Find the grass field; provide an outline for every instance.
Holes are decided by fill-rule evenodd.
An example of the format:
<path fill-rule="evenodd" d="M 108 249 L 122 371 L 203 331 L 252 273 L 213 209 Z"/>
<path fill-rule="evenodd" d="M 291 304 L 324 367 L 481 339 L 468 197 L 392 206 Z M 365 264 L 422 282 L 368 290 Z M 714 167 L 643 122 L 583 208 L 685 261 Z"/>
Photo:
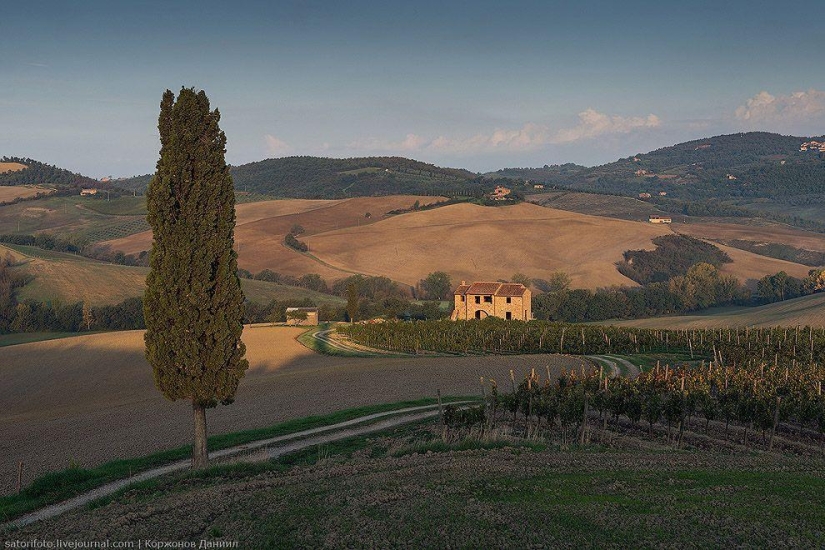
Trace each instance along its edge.
<path fill-rule="evenodd" d="M 674 329 L 740 327 L 804 326 L 825 327 L 825 292 L 758 307 L 733 307 L 712 309 L 700 314 L 612 322 L 611 324 L 644 328 L 669 328 Z"/>
<path fill-rule="evenodd" d="M 45 250 L 30 246 L 0 245 L 0 256 L 8 251 L 20 264 L 13 269 L 33 277 L 32 281 L 18 291 L 18 300 L 30 299 L 43 302 L 58 301 L 65 304 L 83 301 L 93 306 L 116 304 L 128 298 L 142 296 L 148 268 L 117 265 L 93 260 L 77 255 Z M 242 279 L 241 284 L 246 298 L 251 301 L 264 304 L 274 300 L 282 301 L 308 298 L 319 304 L 341 305 L 346 302 L 341 298 L 301 288 L 260 281 Z"/>
<path fill-rule="evenodd" d="M 545 445 L 538 441 L 441 441 L 434 426 L 408 427 L 312 449 L 265 464 L 236 464 L 145 483 L 110 499 L 13 533 L 21 539 L 83 539 L 89 532 L 111 540 L 128 539 L 235 541 L 248 548 L 345 547 L 599 548 L 664 547 L 821 547 L 825 541 L 825 509 L 817 504 L 825 487 L 825 473 L 820 459 L 764 455 L 733 456 L 709 451 L 674 451 L 662 445 L 650 444 L 643 449 L 629 449 L 626 442 L 611 450 L 596 446 L 568 449 Z"/>
<path fill-rule="evenodd" d="M 0 494 L 8 493 L 14 485 L 18 460 L 25 461 L 24 483 L 47 472 L 61 470 L 73 463 L 89 468 L 113 460 L 142 456 L 187 444 L 191 439 L 191 404 L 167 401 L 154 387 L 151 370 L 144 358 L 143 331 L 126 331 L 0 347 L 0 456 Z M 373 404 L 433 397 L 439 389 L 443 395 L 479 395 L 479 376 L 508 380 L 510 368 L 521 378 L 533 368 L 543 372 L 548 364 L 556 373 L 562 368 L 578 368 L 583 363 L 577 358 L 546 355 L 424 358 L 358 358 L 332 357 L 314 353 L 295 340 L 304 328 L 257 326 L 246 328 L 243 335 L 250 367 L 231 406 L 214 408 L 207 413 L 211 435 L 270 426 L 281 421 Z"/>

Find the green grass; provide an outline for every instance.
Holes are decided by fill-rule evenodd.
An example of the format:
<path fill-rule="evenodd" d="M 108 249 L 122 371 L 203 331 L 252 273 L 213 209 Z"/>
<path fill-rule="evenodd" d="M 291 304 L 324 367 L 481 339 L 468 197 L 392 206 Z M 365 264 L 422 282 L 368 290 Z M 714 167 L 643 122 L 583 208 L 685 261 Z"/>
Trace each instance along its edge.
<path fill-rule="evenodd" d="M 3 246 L 10 249 L 30 257 L 43 260 L 75 261 L 103 263 L 96 260 L 92 260 L 84 257 L 78 254 L 43 249 L 33 246 L 11 244 L 9 243 L 3 243 Z"/>
<path fill-rule="evenodd" d="M 85 199 L 81 204 L 87 208 L 96 212 L 107 215 L 120 216 L 146 216 L 147 212 L 145 196 L 139 196 L 135 197 L 129 196 L 125 196 L 111 199 L 107 201 L 104 193 L 101 197 L 90 199 Z"/>
<path fill-rule="evenodd" d="M 346 300 L 340 297 L 322 293 L 299 287 L 276 284 L 271 282 L 248 279 L 241 279 L 242 288 L 246 298 L 253 302 L 266 304 L 273 300 L 281 301 L 288 300 L 297 300 L 308 298 L 318 305 L 326 304 L 333 306 L 338 306 L 345 305 Z"/>
<path fill-rule="evenodd" d="M 321 354 L 340 357 L 408 357 L 408 355 L 402 354 L 382 353 L 341 349 L 331 346 L 327 342 L 316 339 L 312 336 L 316 331 L 328 329 L 331 325 L 328 323 L 324 323 L 320 326 L 311 328 L 297 337 L 297 341 L 309 349 Z"/>
<path fill-rule="evenodd" d="M 192 450 L 190 445 L 137 458 L 113 461 L 89 469 L 73 467 L 39 477 L 19 494 L 0 497 L 0 520 L 7 521 L 42 507 L 62 501 L 112 481 L 128 477 L 136 473 L 190 457 Z M 410 407 L 435 404 L 437 400 L 430 398 L 367 406 L 348 409 L 326 415 L 304 417 L 263 428 L 212 436 L 209 440 L 209 449 L 213 451 L 319 427 L 331 425 L 367 415 Z M 442 401 L 447 402 L 465 399 L 458 397 L 445 397 Z"/>
<path fill-rule="evenodd" d="M 634 451 L 575 446 L 569 450 L 532 441 L 486 441 L 469 438 L 446 444 L 430 425 L 402 427 L 300 451 L 268 463 L 223 465 L 203 471 L 185 473 L 131 489 L 123 497 L 127 509 L 170 506 L 208 494 L 201 489 L 241 482 L 230 507 L 204 502 L 195 508 L 194 517 L 206 519 L 210 536 L 239 540 L 242 547 L 319 547 L 334 541 L 336 547 L 538 547 L 615 548 L 660 547 L 823 547 L 825 540 L 825 508 L 819 505 L 825 486 L 822 465 L 814 459 L 773 455 L 730 458 L 727 454 L 710 452 Z M 242 484 L 252 476 L 258 476 L 250 486 Z M 168 528 L 157 519 L 149 519 L 156 526 Z M 94 507 L 114 500 L 109 496 Z"/>

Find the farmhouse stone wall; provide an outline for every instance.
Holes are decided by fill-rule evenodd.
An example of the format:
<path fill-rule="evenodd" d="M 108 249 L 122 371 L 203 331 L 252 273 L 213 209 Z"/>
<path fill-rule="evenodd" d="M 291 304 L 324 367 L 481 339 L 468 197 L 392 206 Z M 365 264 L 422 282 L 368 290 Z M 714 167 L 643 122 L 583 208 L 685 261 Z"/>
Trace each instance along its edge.
<path fill-rule="evenodd" d="M 453 319 L 481 319 L 491 316 L 505 319 L 509 318 L 513 320 L 532 320 L 531 295 L 530 290 L 521 285 L 506 283 L 475 283 L 471 285 L 461 284 L 454 294 L 454 304 Z"/>

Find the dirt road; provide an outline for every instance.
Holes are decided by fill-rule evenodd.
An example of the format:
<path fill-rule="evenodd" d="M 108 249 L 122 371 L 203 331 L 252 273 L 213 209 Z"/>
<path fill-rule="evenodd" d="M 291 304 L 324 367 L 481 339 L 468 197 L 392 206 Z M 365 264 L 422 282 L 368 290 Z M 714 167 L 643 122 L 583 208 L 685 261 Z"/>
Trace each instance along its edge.
<path fill-rule="evenodd" d="M 75 464 L 86 467 L 121 458 L 140 456 L 190 443 L 192 430 L 191 407 L 187 402 L 169 402 L 154 387 L 151 370 L 144 358 L 142 331 L 131 331 L 93 335 L 0 348 L 0 495 L 14 490 L 18 460 L 24 462 L 24 486 L 37 476 Z M 312 352 L 294 340 L 302 328 L 248 327 L 243 334 L 251 367 L 239 388 L 234 405 L 212 409 L 206 414 L 210 435 L 262 427 L 289 419 L 365 405 L 434 396 L 439 388 L 443 395 L 474 395 L 480 393 L 479 376 L 506 381 L 512 368 L 519 377 L 534 369 L 543 374 L 547 364 L 555 369 L 580 367 L 581 359 L 548 355 L 419 358 L 355 358 L 323 356 Z"/>

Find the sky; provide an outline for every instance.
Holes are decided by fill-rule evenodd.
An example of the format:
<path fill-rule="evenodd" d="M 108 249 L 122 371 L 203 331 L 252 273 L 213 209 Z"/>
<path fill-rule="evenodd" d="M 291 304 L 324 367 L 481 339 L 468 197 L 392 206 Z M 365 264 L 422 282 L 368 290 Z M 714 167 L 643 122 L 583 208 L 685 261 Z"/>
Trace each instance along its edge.
<path fill-rule="evenodd" d="M 324 2 L 302 1 L 72 1 L 4 0 L 0 23 L 0 156 L 28 157 L 96 177 L 153 173 L 158 156 L 157 119 L 162 92 L 188 86 L 204 90 L 221 115 L 221 125 L 227 136 L 227 161 L 235 165 L 268 158 L 297 155 L 342 157 L 396 155 L 479 172 L 569 162 L 594 165 L 688 140 L 739 131 L 762 130 L 802 136 L 825 135 L 825 27 L 815 4 L 780 7 L 777 2 L 604 2 L 372 1 Z"/>

